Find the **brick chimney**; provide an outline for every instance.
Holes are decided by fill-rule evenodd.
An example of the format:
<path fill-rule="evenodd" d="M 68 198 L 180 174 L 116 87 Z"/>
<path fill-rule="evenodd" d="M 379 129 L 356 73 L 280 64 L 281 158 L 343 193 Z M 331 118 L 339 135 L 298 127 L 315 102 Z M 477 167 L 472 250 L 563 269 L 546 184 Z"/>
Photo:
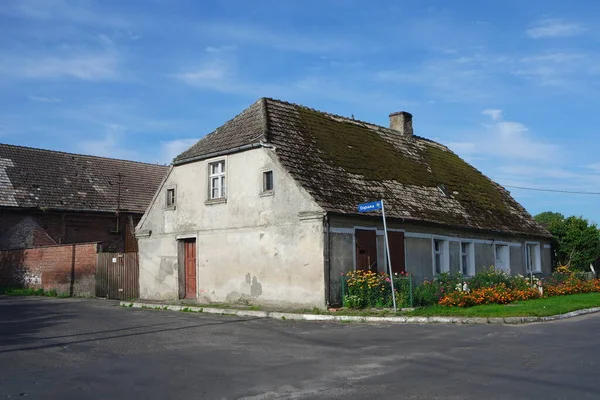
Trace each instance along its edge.
<path fill-rule="evenodd" d="M 389 115 L 390 123 L 390 129 L 394 130 L 405 136 L 410 137 L 413 135 L 412 116 L 409 112 L 403 111 L 399 111 L 401 112 L 396 112 Z"/>

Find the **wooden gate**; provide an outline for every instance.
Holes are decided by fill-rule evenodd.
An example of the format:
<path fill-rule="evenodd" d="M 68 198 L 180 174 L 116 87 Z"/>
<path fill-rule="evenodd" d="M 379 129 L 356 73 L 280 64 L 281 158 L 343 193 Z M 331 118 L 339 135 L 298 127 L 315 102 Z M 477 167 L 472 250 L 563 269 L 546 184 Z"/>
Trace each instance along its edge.
<path fill-rule="evenodd" d="M 139 297 L 139 277 L 138 252 L 132 252 L 128 253 L 97 253 L 96 278 L 96 297 L 102 297 L 121 300 L 136 299 Z"/>

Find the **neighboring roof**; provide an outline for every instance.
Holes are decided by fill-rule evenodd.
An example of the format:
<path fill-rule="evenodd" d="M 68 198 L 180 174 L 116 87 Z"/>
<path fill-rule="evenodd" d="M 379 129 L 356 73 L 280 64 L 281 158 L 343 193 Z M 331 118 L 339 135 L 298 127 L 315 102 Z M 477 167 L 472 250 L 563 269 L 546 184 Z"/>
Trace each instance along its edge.
<path fill-rule="evenodd" d="M 277 100 L 263 98 L 176 158 L 175 164 L 191 161 L 227 151 L 237 151 L 262 142 L 273 144 L 279 159 L 296 181 L 304 187 L 325 211 L 347 215 L 358 215 L 357 204 L 380 199 L 385 199 L 386 216 L 405 220 L 427 222 L 472 229 L 547 237 L 551 235 L 502 187 L 490 180 L 443 145 L 417 136 L 405 136 L 391 129 L 361 121 L 317 111 L 306 107 Z"/>
<path fill-rule="evenodd" d="M 118 209 L 123 212 L 143 213 L 149 204 L 168 170 L 167 166 L 158 165 L 115 159 L 75 154 L 4 144 L 0 144 L 0 206 L 8 207 L 89 211 L 114 212 Z"/>

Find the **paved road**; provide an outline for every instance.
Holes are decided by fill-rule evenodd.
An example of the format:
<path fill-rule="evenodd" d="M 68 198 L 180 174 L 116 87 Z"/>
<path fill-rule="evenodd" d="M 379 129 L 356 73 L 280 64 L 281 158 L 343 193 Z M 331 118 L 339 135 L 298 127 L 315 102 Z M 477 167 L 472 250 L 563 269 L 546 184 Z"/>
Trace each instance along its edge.
<path fill-rule="evenodd" d="M 0 297 L 0 398 L 93 399 L 322 399 L 332 398 L 357 399 L 600 399 L 600 314 L 550 323 L 521 326 L 375 325 L 293 322 L 123 308 L 101 300 L 19 298 Z"/>

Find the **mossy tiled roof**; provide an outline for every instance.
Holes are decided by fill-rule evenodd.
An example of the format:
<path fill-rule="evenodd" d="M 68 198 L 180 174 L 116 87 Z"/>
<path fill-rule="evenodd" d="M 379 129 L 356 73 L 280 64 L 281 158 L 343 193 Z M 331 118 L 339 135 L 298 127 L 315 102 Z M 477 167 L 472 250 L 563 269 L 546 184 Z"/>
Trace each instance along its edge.
<path fill-rule="evenodd" d="M 279 159 L 296 181 L 304 187 L 321 207 L 329 212 L 350 215 L 358 214 L 357 204 L 381 199 L 385 200 L 387 217 L 433 223 L 456 227 L 545 237 L 549 235 L 505 189 L 492 181 L 443 145 L 417 136 L 406 137 L 391 129 L 318 111 L 302 106 L 272 99 L 261 99 L 239 115 L 200 141 L 175 159 L 176 163 L 260 142 L 272 144 Z"/>
<path fill-rule="evenodd" d="M 118 209 L 123 212 L 144 213 L 169 168 L 165 166 L 108 158 L 84 155 L 4 144 L 0 144 L 0 207 L 7 207 L 105 212 L 114 212 Z"/>

